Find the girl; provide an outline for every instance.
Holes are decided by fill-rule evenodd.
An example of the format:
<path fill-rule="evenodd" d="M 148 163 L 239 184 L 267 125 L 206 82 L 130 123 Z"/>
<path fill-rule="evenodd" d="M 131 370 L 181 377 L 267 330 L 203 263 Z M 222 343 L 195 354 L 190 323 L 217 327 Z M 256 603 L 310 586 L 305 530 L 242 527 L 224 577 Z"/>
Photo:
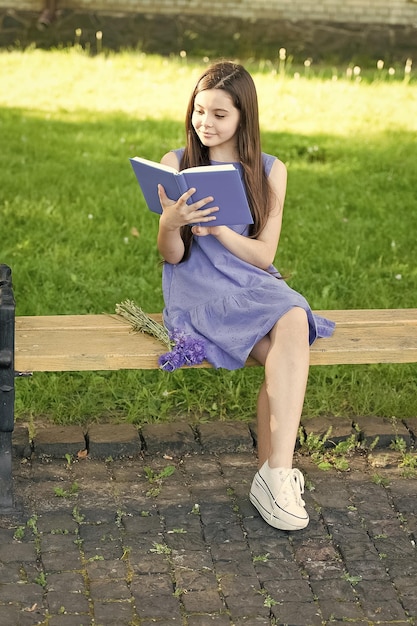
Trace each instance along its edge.
<path fill-rule="evenodd" d="M 196 189 L 190 189 L 176 201 L 169 199 L 161 185 L 158 189 L 162 209 L 158 235 L 158 248 L 165 262 L 163 270 L 164 322 L 169 330 L 177 329 L 205 341 L 207 359 L 217 368 L 236 369 L 243 366 L 250 354 L 265 367 L 265 379 L 259 393 L 257 407 L 259 468 L 251 485 L 250 500 L 269 525 L 285 531 L 306 528 L 309 518 L 301 496 L 304 490 L 304 476 L 292 463 L 309 370 L 309 346 L 316 338 L 331 335 L 335 324 L 313 315 L 306 300 L 286 284 L 272 264 L 276 254 L 281 228 L 287 178 L 286 167 L 279 159 L 261 152 L 257 96 L 254 83 L 249 73 L 240 65 L 230 62 L 218 62 L 207 69 L 199 79 L 191 97 L 186 115 L 187 146 L 168 153 L 160 161 L 179 170 L 194 166 L 232 162 L 240 171 L 246 190 L 254 221 L 254 225 L 216 226 L 216 207 L 204 208 L 216 195 L 191 204 L 186 203 Z"/>

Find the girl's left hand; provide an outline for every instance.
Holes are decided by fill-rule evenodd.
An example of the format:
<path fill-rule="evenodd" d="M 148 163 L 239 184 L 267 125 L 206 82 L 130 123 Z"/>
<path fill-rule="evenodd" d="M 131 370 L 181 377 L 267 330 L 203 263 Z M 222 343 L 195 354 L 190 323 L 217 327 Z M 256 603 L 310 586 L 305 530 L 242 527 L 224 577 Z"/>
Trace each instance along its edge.
<path fill-rule="evenodd" d="M 212 235 L 216 237 L 219 236 L 223 229 L 228 228 L 224 226 L 206 226 L 196 225 L 192 227 L 192 233 L 196 236 L 203 236 Z"/>

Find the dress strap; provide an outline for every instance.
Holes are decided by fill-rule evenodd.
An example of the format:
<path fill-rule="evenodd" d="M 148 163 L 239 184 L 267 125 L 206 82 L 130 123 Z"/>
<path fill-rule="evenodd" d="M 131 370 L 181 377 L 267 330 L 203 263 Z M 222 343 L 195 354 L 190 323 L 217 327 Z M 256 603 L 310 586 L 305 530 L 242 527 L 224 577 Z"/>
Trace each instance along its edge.
<path fill-rule="evenodd" d="M 263 164 L 265 172 L 267 177 L 269 177 L 274 161 L 275 163 L 276 158 L 275 156 L 267 154 L 268 153 L 262 153 Z"/>
<path fill-rule="evenodd" d="M 181 148 L 177 149 L 171 150 L 177 157 L 179 163 L 180 163 L 185 150 L 185 148 Z"/>

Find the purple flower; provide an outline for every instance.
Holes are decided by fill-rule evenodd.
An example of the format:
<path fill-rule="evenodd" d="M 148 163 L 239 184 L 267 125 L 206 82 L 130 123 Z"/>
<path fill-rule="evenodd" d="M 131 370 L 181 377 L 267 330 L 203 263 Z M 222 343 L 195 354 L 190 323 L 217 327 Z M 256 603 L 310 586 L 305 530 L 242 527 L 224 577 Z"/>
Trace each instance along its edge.
<path fill-rule="evenodd" d="M 185 334 L 181 331 L 178 329 L 174 329 L 173 331 L 169 332 L 169 337 L 171 341 L 175 344 L 177 344 L 182 340 L 185 338 Z"/>
<path fill-rule="evenodd" d="M 183 364 L 180 352 L 173 350 L 162 355 L 158 359 L 158 363 L 161 369 L 171 372 L 178 368 Z"/>
<path fill-rule="evenodd" d="M 186 334 L 178 329 L 174 329 L 170 334 L 170 338 L 173 344 L 172 350 L 160 356 L 158 360 L 159 366 L 166 371 L 172 371 L 184 365 L 193 365 L 200 364 L 206 357 L 205 344 L 204 340 L 198 338 L 194 338 Z"/>
<path fill-rule="evenodd" d="M 186 347 L 184 351 L 184 357 L 189 364 L 199 364 L 204 360 L 205 356 L 205 346 L 201 340 L 195 339 L 190 338 L 187 343 Z"/>

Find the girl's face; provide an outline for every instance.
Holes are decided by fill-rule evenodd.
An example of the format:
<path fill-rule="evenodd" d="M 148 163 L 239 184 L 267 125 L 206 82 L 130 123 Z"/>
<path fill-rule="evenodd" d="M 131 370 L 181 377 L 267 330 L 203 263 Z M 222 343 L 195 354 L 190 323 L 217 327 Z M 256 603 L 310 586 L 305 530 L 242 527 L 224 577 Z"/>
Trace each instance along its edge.
<path fill-rule="evenodd" d="M 194 102 L 194 108 L 191 121 L 197 135 L 202 144 L 212 150 L 221 147 L 222 153 L 229 152 L 235 156 L 236 148 L 236 135 L 240 120 L 240 112 L 234 105 L 231 96 L 225 91 L 221 89 L 210 89 L 199 92 L 196 96 Z"/>

